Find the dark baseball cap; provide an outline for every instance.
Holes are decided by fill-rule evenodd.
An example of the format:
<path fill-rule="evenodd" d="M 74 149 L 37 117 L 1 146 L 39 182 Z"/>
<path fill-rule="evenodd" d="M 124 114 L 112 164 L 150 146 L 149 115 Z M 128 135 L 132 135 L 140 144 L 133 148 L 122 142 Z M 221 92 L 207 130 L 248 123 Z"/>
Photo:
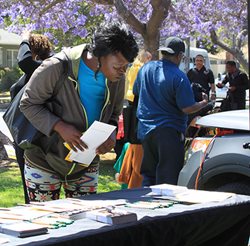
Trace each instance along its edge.
<path fill-rule="evenodd" d="M 165 51 L 170 54 L 177 55 L 181 52 L 185 53 L 185 45 L 183 41 L 180 38 L 176 37 L 170 37 L 165 40 L 165 45 L 159 48 L 158 50 L 161 51 Z"/>

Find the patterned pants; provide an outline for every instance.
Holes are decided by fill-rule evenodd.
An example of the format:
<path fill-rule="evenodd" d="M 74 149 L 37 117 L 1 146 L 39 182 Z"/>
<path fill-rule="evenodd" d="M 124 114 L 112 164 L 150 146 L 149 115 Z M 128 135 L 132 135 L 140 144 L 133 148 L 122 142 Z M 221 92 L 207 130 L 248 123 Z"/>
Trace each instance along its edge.
<path fill-rule="evenodd" d="M 31 166 L 26 162 L 24 172 L 27 189 L 30 201 L 39 201 L 39 202 L 59 199 L 61 186 L 63 186 L 66 197 L 78 197 L 84 195 L 91 194 L 95 194 L 97 189 L 98 181 L 99 163 L 95 164 L 91 164 L 86 170 L 82 177 L 78 179 L 73 181 L 69 181 L 65 182 L 59 176 Z"/>

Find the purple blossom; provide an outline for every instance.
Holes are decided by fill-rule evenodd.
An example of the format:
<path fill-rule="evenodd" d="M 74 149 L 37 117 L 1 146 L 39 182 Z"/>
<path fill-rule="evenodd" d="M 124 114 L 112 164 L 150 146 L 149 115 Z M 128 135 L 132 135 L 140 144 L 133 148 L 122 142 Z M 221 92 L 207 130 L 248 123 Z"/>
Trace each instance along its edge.
<path fill-rule="evenodd" d="M 219 30 L 218 34 L 220 39 L 224 40 L 240 33 L 243 28 L 247 26 L 247 0 L 206 0 L 208 1 L 200 0 L 180 0 L 178 1 L 172 1 L 168 14 L 159 29 L 161 36 L 165 36 L 176 35 L 184 38 L 187 37 L 203 39 L 207 39 L 210 35 L 211 30 Z M 13 23 L 8 28 L 14 32 L 20 33 L 23 29 L 38 30 L 46 32 L 50 29 L 58 29 L 66 33 L 70 31 L 73 35 L 77 35 L 84 38 L 88 33 L 85 27 L 88 16 L 83 12 L 84 6 L 88 5 L 90 10 L 89 15 L 90 17 L 103 15 L 106 20 L 116 20 L 120 18 L 114 6 L 95 4 L 95 0 L 68 0 L 58 3 L 47 9 L 45 8 L 54 2 L 51 0 L 47 0 L 43 1 L 43 7 L 40 1 L 32 1 L 0 0 L 0 24 L 3 28 L 4 20 L 4 16 L 8 16 Z M 125 7 L 142 23 L 148 23 L 153 13 L 153 8 L 151 4 L 152 0 L 123 0 Z"/>

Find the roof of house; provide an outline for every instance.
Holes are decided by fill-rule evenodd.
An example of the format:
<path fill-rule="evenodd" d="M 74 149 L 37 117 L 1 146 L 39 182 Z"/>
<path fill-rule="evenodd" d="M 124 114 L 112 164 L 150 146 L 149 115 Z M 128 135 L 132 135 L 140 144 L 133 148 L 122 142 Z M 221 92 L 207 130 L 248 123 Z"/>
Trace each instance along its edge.
<path fill-rule="evenodd" d="M 22 37 L 14 33 L 11 33 L 5 30 L 1 29 L 0 30 L 0 45 L 19 45 L 21 43 L 22 39 Z"/>

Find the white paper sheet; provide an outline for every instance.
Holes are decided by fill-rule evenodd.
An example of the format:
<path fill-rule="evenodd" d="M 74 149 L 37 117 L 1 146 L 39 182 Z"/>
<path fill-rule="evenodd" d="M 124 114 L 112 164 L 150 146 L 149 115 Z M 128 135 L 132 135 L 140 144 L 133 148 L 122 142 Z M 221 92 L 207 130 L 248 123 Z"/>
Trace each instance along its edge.
<path fill-rule="evenodd" d="M 220 192 L 211 191 L 197 190 L 188 189 L 187 191 L 176 195 L 176 197 L 179 201 L 191 203 L 203 203 L 216 202 L 220 202 L 225 200 L 235 195 L 234 193 Z"/>
<path fill-rule="evenodd" d="M 106 141 L 116 128 L 115 126 L 104 123 L 98 121 L 94 121 L 94 122 L 82 136 L 81 138 L 83 142 L 87 144 L 88 148 L 83 151 L 78 150 L 77 152 L 70 150 L 70 152 L 68 158 L 73 161 L 88 165 L 92 162 L 96 155 L 96 150 L 100 145 Z"/>
<path fill-rule="evenodd" d="M 169 196 L 173 196 L 183 192 L 187 190 L 187 187 L 181 186 L 172 185 L 168 184 L 162 184 L 158 185 L 154 185 L 149 187 L 152 189 L 152 193 L 156 194 L 154 195 Z"/>
<path fill-rule="evenodd" d="M 152 191 L 149 195 L 156 197 L 160 199 L 168 199 L 176 201 L 191 203 L 201 203 L 216 202 L 220 202 L 231 197 L 236 194 L 232 193 L 222 192 L 211 191 L 199 190 L 188 189 L 185 187 L 166 184 L 160 184 L 162 185 L 157 185 L 151 186 L 149 187 L 153 190 Z"/>

